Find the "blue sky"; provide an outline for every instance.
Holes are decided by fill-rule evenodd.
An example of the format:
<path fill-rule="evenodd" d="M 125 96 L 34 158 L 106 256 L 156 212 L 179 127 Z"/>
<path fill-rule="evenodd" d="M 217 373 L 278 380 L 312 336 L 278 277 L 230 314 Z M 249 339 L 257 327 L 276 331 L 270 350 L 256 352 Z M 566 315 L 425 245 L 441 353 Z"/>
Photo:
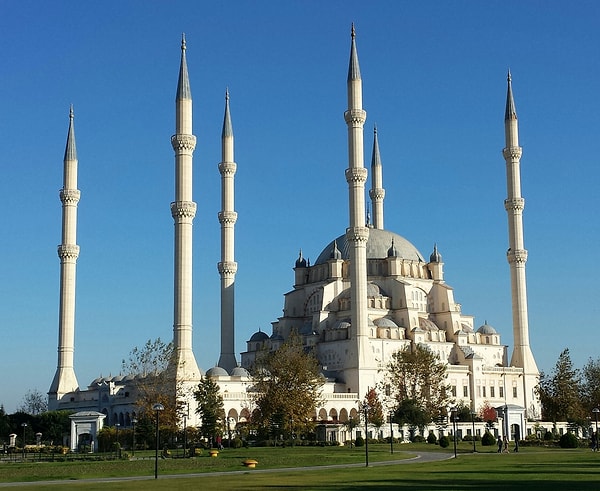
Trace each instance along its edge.
<path fill-rule="evenodd" d="M 173 300 L 173 223 L 168 206 L 174 197 L 174 159 L 169 137 L 174 133 L 174 104 L 182 32 L 186 32 L 197 144 L 194 156 L 194 198 L 199 207 L 194 224 L 194 351 L 203 370 L 215 365 L 219 355 L 219 241 L 220 177 L 218 169 L 225 88 L 229 87 L 236 148 L 236 261 L 236 351 L 259 328 L 267 331 L 283 310 L 283 294 L 292 288 L 294 262 L 300 247 L 312 259 L 348 225 L 346 130 L 344 119 L 351 22 L 355 23 L 364 90 L 366 162 L 370 161 L 373 124 L 377 124 L 386 191 L 385 226 L 409 239 L 427 258 L 436 242 L 445 262 L 445 276 L 464 312 L 495 326 L 512 353 L 507 233 L 503 122 L 507 68 L 511 68 L 523 150 L 522 174 L 531 345 L 541 369 L 550 371 L 562 349 L 568 346 L 577 367 L 598 354 L 597 252 L 600 246 L 598 182 L 600 39 L 598 2 L 512 1 L 409 2 L 405 1 L 231 1 L 225 2 L 159 1 L 93 2 L 1 2 L 0 7 L 0 139 L 2 214 L 0 289 L 1 357 L 0 402 L 12 413 L 28 390 L 47 391 L 56 368 L 59 268 L 56 246 L 60 243 L 62 169 L 70 103 L 74 104 L 79 171 L 78 245 L 75 368 L 81 387 L 101 375 L 117 374 L 131 349 L 151 338 L 171 339 Z"/>

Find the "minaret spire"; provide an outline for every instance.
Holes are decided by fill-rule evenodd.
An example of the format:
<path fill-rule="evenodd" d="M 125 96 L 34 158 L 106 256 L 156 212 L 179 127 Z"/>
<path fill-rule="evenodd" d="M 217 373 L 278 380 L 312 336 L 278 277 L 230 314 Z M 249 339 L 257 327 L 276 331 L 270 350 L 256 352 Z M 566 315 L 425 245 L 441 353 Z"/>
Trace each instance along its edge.
<path fill-rule="evenodd" d="M 230 372 L 238 365 L 235 356 L 235 318 L 234 299 L 235 275 L 237 271 L 237 264 L 234 257 L 234 227 L 237 220 L 237 214 L 234 209 L 234 178 L 237 166 L 234 160 L 234 138 L 229 105 L 229 92 L 227 88 L 225 96 L 225 111 L 222 132 L 222 160 L 218 167 L 221 175 L 221 210 L 217 216 L 221 225 L 221 260 L 217 266 L 221 279 L 221 351 L 218 366 Z"/>
<path fill-rule="evenodd" d="M 182 36 L 180 69 L 176 97 L 176 133 L 170 138 L 175 154 L 175 201 L 171 203 L 171 213 L 174 220 L 174 310 L 173 341 L 176 353 L 176 380 L 197 380 L 201 374 L 194 356 L 192 346 L 192 251 L 193 221 L 196 211 L 196 204 L 193 200 L 192 190 L 193 153 L 196 143 L 196 138 L 192 133 L 192 101 L 186 59 L 186 47 L 185 36 Z"/>
<path fill-rule="evenodd" d="M 372 202 L 373 220 L 373 227 L 376 229 L 384 229 L 383 208 L 383 202 L 385 195 L 385 190 L 382 183 L 382 167 L 378 141 L 377 127 L 374 125 L 374 135 L 371 165 L 371 182 L 372 186 L 369 193 Z"/>
<path fill-rule="evenodd" d="M 349 246 L 351 294 L 351 315 L 353 351 L 346 363 L 349 375 L 346 384 L 349 391 L 366 392 L 367 386 L 374 386 L 374 380 L 363 378 L 372 376 L 364 369 L 370 367 L 372 362 L 369 350 L 369 334 L 367 308 L 367 271 L 366 246 L 370 232 L 364 223 L 365 197 L 365 184 L 367 177 L 367 171 L 364 166 L 363 129 L 367 114 L 362 107 L 362 83 L 357 54 L 354 25 L 352 25 L 350 58 L 347 81 L 348 108 L 344 115 L 348 130 L 349 167 L 345 171 L 349 192 L 349 224 L 346 235 Z"/>
<path fill-rule="evenodd" d="M 511 361 L 511 366 L 523 368 L 526 374 L 538 375 L 538 370 L 529 343 L 526 280 L 525 267 L 527 259 L 527 251 L 524 246 L 523 221 L 522 217 L 525 201 L 521 195 L 520 170 L 520 160 L 522 153 L 522 149 L 519 145 L 518 125 L 516 111 L 512 91 L 511 75 L 509 70 L 507 80 L 507 96 L 505 114 L 505 136 L 506 146 L 503 150 L 503 155 L 506 162 L 507 182 L 507 192 L 508 196 L 504 203 L 508 216 L 509 247 L 507 257 L 510 268 L 511 279 L 514 349 Z"/>
<path fill-rule="evenodd" d="M 59 335 L 58 346 L 58 358 L 57 369 L 49 391 L 49 409 L 57 409 L 61 398 L 67 393 L 74 391 L 78 388 L 78 384 L 74 369 L 75 298 L 76 268 L 76 263 L 79 253 L 79 247 L 76 243 L 77 207 L 80 197 L 80 192 L 77 188 L 77 180 L 78 164 L 74 128 L 74 114 L 72 104 L 70 108 L 68 134 L 63 163 L 63 187 L 60 191 L 59 196 L 62 203 L 62 241 L 57 250 L 60 261 Z"/>

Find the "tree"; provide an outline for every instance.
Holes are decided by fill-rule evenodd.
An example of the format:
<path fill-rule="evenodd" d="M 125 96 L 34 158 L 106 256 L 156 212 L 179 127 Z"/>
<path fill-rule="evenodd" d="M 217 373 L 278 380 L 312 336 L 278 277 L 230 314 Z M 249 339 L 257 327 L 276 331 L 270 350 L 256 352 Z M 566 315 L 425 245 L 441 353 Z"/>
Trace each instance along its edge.
<path fill-rule="evenodd" d="M 281 434 L 291 435 L 297 433 L 308 433 L 312 431 L 313 423 L 311 419 L 315 413 L 317 407 L 321 402 L 321 392 L 324 380 L 320 373 L 318 359 L 310 352 L 305 352 L 301 338 L 293 332 L 288 339 L 275 351 L 269 352 L 265 351 L 258 356 L 252 371 L 252 376 L 255 383 L 254 388 L 254 400 L 256 408 L 253 414 L 253 422 L 263 433 L 269 430 L 275 424 Z"/>
<path fill-rule="evenodd" d="M 490 405 L 488 401 L 485 401 L 481 407 L 479 413 L 479 418 L 486 423 L 486 429 L 490 430 L 494 428 L 494 426 L 497 421 L 497 411 Z"/>
<path fill-rule="evenodd" d="M 173 343 L 165 343 L 158 338 L 153 341 L 149 339 L 142 348 L 135 347 L 130 353 L 128 361 L 122 360 L 122 369 L 124 373 L 135 377 L 137 396 L 136 404 L 139 412 L 138 419 L 147 419 L 152 420 L 155 416 L 152 407 L 157 403 L 163 404 L 164 408 L 160 415 L 160 425 L 175 431 L 181 417 L 183 409 L 183 403 L 180 398 L 181 385 L 175 378 L 175 351 Z"/>
<path fill-rule="evenodd" d="M 394 412 L 394 421 L 400 425 L 408 425 L 412 436 L 416 428 L 422 429 L 428 425 L 432 420 L 430 416 L 417 401 L 410 399 L 405 399 L 400 401 Z"/>
<path fill-rule="evenodd" d="M 58 410 L 56 411 L 48 411 L 36 416 L 33 423 L 36 427 L 36 432 L 38 431 L 42 433 L 43 440 L 57 444 L 62 443 L 64 434 L 69 434 L 71 422 L 69 416 L 74 412 L 67 410 Z"/>
<path fill-rule="evenodd" d="M 385 424 L 386 420 L 385 416 L 383 412 L 383 408 L 378 396 L 376 389 L 371 389 L 366 393 L 365 401 L 369 408 L 367 412 L 368 416 L 368 420 L 370 424 L 376 428 L 378 434 L 381 427 Z"/>
<path fill-rule="evenodd" d="M 584 405 L 588 412 L 593 408 L 600 407 L 600 359 L 594 360 L 590 358 L 584 366 L 582 370 L 583 380 L 583 386 L 582 388 Z"/>
<path fill-rule="evenodd" d="M 536 389 L 540 399 L 544 419 L 554 422 L 561 421 L 575 422 L 579 424 L 585 420 L 587 415 L 587 411 L 583 409 L 581 402 L 582 390 L 581 377 L 579 371 L 573 367 L 568 347 L 560 354 L 551 376 L 543 372 L 540 375 L 540 382 Z"/>
<path fill-rule="evenodd" d="M 415 345 L 412 350 L 409 346 L 392 354 L 392 358 L 387 367 L 387 376 L 390 382 L 390 390 L 397 404 L 397 413 L 400 408 L 403 413 L 416 415 L 412 409 L 407 412 L 408 408 L 414 407 L 420 409 L 423 415 L 419 414 L 418 420 L 427 419 L 426 424 L 439 416 L 441 411 L 447 406 L 449 399 L 447 395 L 449 391 L 449 386 L 445 385 L 446 375 L 446 365 L 440 361 L 438 356 L 423 345 Z"/>
<path fill-rule="evenodd" d="M 204 376 L 201 380 L 196 391 L 193 393 L 198 405 L 196 412 L 200 417 L 202 421 L 200 430 L 203 437 L 207 437 L 212 445 L 217 435 L 221 434 L 225 417 L 223 400 L 218 384 L 208 377 Z"/>
<path fill-rule="evenodd" d="M 47 397 L 38 390 L 34 389 L 28 391 L 25 395 L 21 404 L 17 410 L 34 416 L 42 413 L 48 411 Z"/>

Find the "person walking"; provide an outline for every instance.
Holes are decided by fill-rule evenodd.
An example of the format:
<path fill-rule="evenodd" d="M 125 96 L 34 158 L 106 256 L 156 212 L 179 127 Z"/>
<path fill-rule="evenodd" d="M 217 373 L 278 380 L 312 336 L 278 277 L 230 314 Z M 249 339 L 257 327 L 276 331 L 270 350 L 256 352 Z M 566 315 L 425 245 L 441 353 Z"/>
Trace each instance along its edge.
<path fill-rule="evenodd" d="M 503 442 L 501 437 L 499 434 L 497 441 L 498 448 L 497 453 L 501 453 L 502 451 L 503 446 Z"/>
<path fill-rule="evenodd" d="M 505 453 L 509 453 L 509 449 L 508 445 L 509 445 L 508 439 L 505 435 L 504 438 L 504 451 Z"/>

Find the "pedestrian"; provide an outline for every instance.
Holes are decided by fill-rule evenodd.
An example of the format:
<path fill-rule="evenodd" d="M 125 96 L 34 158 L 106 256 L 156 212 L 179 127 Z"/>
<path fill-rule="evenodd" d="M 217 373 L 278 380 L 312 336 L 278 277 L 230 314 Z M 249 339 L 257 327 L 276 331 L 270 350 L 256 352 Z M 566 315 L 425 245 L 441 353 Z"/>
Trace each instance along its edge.
<path fill-rule="evenodd" d="M 597 433 L 592 432 L 591 439 L 592 452 L 593 451 L 597 451 L 598 449 L 598 440 Z"/>
<path fill-rule="evenodd" d="M 498 448 L 497 453 L 501 453 L 502 451 L 503 446 L 503 442 L 501 437 L 499 434 L 497 441 Z"/>
<path fill-rule="evenodd" d="M 505 435 L 504 438 L 504 451 L 505 453 L 509 453 L 509 449 L 508 446 L 509 444 L 508 439 Z"/>

